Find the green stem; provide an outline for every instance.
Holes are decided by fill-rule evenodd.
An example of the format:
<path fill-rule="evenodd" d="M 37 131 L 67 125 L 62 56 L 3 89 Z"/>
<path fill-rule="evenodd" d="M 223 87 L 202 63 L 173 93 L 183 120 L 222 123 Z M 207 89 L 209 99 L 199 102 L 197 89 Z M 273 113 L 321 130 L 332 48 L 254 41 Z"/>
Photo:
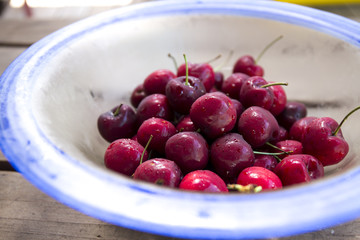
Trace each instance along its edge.
<path fill-rule="evenodd" d="M 114 116 L 118 116 L 120 112 L 120 110 L 123 104 L 120 104 L 116 109 L 114 113 Z"/>
<path fill-rule="evenodd" d="M 234 52 L 235 51 L 231 50 L 226 60 L 221 64 L 215 68 L 214 67 L 214 72 L 217 72 L 221 70 L 230 60 Z"/>
<path fill-rule="evenodd" d="M 189 85 L 188 80 L 188 76 L 189 74 L 188 71 L 189 73 L 187 60 L 186 57 L 186 56 L 187 55 L 183 54 L 185 62 L 186 72 L 185 85 L 188 86 Z"/>
<path fill-rule="evenodd" d="M 255 62 L 257 64 L 266 51 L 278 41 L 284 37 L 281 35 L 279 36 L 267 45 L 260 53 L 256 59 Z"/>
<path fill-rule="evenodd" d="M 358 110 L 360 109 L 360 106 L 359 106 L 355 108 L 346 115 L 340 123 L 336 129 L 333 133 L 332 135 L 335 136 L 337 135 L 344 122 L 346 121 L 348 117 Z"/>
<path fill-rule="evenodd" d="M 218 59 L 222 57 L 222 55 L 220 54 L 218 55 L 214 58 L 206 62 L 209 64 L 212 62 L 213 62 Z"/>
<path fill-rule="evenodd" d="M 273 153 L 265 152 L 253 151 L 254 154 L 264 155 L 277 156 L 285 154 L 283 153 L 285 152 L 277 153 Z"/>
<path fill-rule="evenodd" d="M 175 71 L 177 71 L 178 67 L 176 60 L 169 52 L 168 57 L 172 59 L 173 62 L 175 67 Z"/>
<path fill-rule="evenodd" d="M 265 88 L 273 86 L 282 85 L 288 86 L 288 83 L 286 82 L 276 82 L 272 83 L 269 83 L 261 86 L 261 88 Z"/>
<path fill-rule="evenodd" d="M 142 153 L 140 161 L 140 164 L 142 164 L 144 155 L 153 137 L 153 135 L 150 135 L 149 139 Z"/>

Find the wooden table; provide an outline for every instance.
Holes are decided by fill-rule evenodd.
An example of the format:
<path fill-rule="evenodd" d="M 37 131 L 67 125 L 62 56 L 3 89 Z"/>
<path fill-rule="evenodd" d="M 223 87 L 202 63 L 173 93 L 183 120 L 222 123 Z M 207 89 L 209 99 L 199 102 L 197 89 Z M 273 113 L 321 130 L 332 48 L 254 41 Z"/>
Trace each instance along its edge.
<path fill-rule="evenodd" d="M 174 239 L 139 232 L 112 225 L 82 214 L 58 202 L 40 191 L 23 178 L 22 175 L 12 169 L 11 165 L 7 162 L 4 156 L 0 152 L 0 240 L 10 240 L 14 239 L 25 240 L 34 240 L 44 239 L 49 240 L 78 239 L 149 239 L 159 240 Z M 17 20 L 0 19 L 0 73 L 2 73 L 12 60 L 34 42 L 54 31 L 74 21 L 74 20 Z M 315 232 L 281 239 L 295 240 L 324 239 L 342 239 L 347 240 L 360 238 L 360 218 L 351 222 L 331 228 Z M 325 10 L 332 11 L 360 21 L 360 6 L 354 7 L 343 7 L 325 8 Z"/>

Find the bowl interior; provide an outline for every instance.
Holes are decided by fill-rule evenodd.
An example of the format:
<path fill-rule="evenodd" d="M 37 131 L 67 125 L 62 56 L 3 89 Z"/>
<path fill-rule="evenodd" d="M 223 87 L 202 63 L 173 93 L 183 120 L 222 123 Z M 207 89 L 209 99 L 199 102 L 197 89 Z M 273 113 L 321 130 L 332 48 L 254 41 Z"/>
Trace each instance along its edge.
<path fill-rule="evenodd" d="M 288 99 L 303 101 L 309 105 L 309 116 L 328 116 L 340 121 L 359 101 L 360 51 L 358 47 L 321 32 L 300 26 L 273 20 L 234 15 L 224 16 L 213 14 L 185 15 L 168 15 L 115 22 L 73 38 L 61 47 L 52 49 L 52 58 L 38 65 L 36 85 L 33 92 L 32 105 L 35 118 L 41 131 L 62 150 L 79 161 L 105 169 L 103 163 L 103 156 L 108 143 L 100 137 L 96 124 L 98 116 L 121 102 L 128 103 L 132 89 L 143 81 L 148 74 L 157 69 L 166 68 L 175 71 L 175 66 L 167 54 L 170 53 L 177 58 L 178 64 L 183 62 L 182 54 L 186 53 L 189 62 L 206 62 L 221 53 L 222 58 L 211 64 L 215 67 L 221 65 L 227 57 L 230 51 L 234 51 L 233 57 L 221 70 L 228 76 L 236 59 L 245 54 L 257 55 L 267 44 L 281 34 L 284 38 L 274 45 L 262 58 L 259 63 L 265 68 L 265 79 L 269 81 L 284 81 L 290 83 L 286 88 Z M 359 149 L 355 148 L 359 143 L 358 135 L 360 126 L 356 124 L 358 117 L 352 116 L 343 127 L 344 136 L 351 144 L 350 158 L 341 165 L 326 170 L 338 171 L 358 164 L 360 160 L 351 156 L 359 155 Z"/>

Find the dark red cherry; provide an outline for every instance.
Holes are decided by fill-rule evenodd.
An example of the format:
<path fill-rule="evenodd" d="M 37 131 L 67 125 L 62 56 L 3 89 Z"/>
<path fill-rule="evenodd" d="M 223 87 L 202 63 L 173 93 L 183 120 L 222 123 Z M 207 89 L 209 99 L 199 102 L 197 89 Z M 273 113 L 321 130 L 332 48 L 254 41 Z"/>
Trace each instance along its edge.
<path fill-rule="evenodd" d="M 144 121 L 152 117 L 161 118 L 166 120 L 171 121 L 173 120 L 174 114 L 166 96 L 162 94 L 151 94 L 146 97 L 142 100 L 138 106 L 136 113 L 138 120 L 139 125 Z"/>
<path fill-rule="evenodd" d="M 231 98 L 235 99 L 239 99 L 240 90 L 242 85 L 245 81 L 245 80 L 249 78 L 249 76 L 243 73 L 234 73 L 232 74 L 224 80 L 220 89 L 223 92 Z"/>
<path fill-rule="evenodd" d="M 215 92 L 211 93 L 208 93 L 198 98 L 193 104 L 190 110 L 190 117 L 194 124 L 196 128 L 199 128 L 202 134 L 211 139 L 214 139 L 225 134 L 226 133 L 231 131 L 235 125 L 237 119 L 237 115 L 235 107 L 231 99 L 224 94 L 220 92 Z"/>
<path fill-rule="evenodd" d="M 154 158 L 140 164 L 134 172 L 133 179 L 140 180 L 161 185 L 175 188 L 179 186 L 182 177 L 182 173 L 180 169 L 175 162 L 167 159 L 159 158 Z"/>
<path fill-rule="evenodd" d="M 180 183 L 179 188 L 184 190 L 197 191 L 215 193 L 227 193 L 228 191 L 227 187 L 224 181 L 215 173 L 209 170 L 196 170 L 185 175 L 184 177 Z"/>
<path fill-rule="evenodd" d="M 129 106 L 125 104 L 121 104 L 102 114 L 98 117 L 97 124 L 99 132 L 102 137 L 109 142 L 113 141 L 120 138 L 130 138 L 136 134 L 137 128 L 137 118 L 136 114 L 133 109 Z"/>
<path fill-rule="evenodd" d="M 165 88 L 168 82 L 172 79 L 176 78 L 176 74 L 171 71 L 166 69 L 160 69 L 153 72 L 145 78 L 145 79 L 143 83 L 144 90 L 147 95 L 152 95 L 150 94 L 158 93 L 165 94 Z"/>
<path fill-rule="evenodd" d="M 289 155 L 296 154 L 302 154 L 303 152 L 303 146 L 301 142 L 294 140 L 283 140 L 285 141 L 280 141 L 275 144 L 275 145 L 279 150 L 274 149 L 273 153 L 274 152 L 280 153 L 281 152 L 286 152 L 286 154 L 281 155 L 277 156 L 282 159 Z"/>
<path fill-rule="evenodd" d="M 214 72 L 214 77 L 215 81 L 214 86 L 217 90 L 221 90 L 222 84 L 224 80 L 224 74 L 222 72 L 216 71 L 218 72 Z"/>
<path fill-rule="evenodd" d="M 187 116 L 182 117 L 177 124 L 176 127 L 177 132 L 185 132 L 185 131 L 189 132 L 193 132 L 197 131 L 197 130 L 194 125 L 194 124 L 191 119 L 189 115 L 185 115 Z"/>
<path fill-rule="evenodd" d="M 308 126 L 305 133 L 302 141 L 304 149 L 304 153 L 310 154 L 317 158 L 321 163 L 325 166 L 333 165 L 338 163 L 345 158 L 349 150 L 349 146 L 342 134 L 340 129 L 334 136 L 335 131 L 339 125 L 334 119 L 327 117 L 321 117 L 313 120 Z"/>
<path fill-rule="evenodd" d="M 261 86 L 266 86 L 268 83 L 265 79 L 261 77 L 255 76 L 256 77 L 251 77 L 244 81 L 240 90 L 239 100 L 245 107 L 258 106 L 264 108 L 268 110 L 273 106 L 274 96 L 273 90 L 271 88 L 267 87 L 263 87 Z"/>
<path fill-rule="evenodd" d="M 244 185 L 255 184 L 253 185 L 261 186 L 263 191 L 264 190 L 270 190 L 281 189 L 282 187 L 282 183 L 279 177 L 273 172 L 263 167 L 253 166 L 242 170 L 237 179 L 237 184 Z"/>
<path fill-rule="evenodd" d="M 209 92 L 213 87 L 215 83 L 214 73 L 213 69 L 211 65 L 207 63 L 188 63 L 188 70 L 189 76 L 193 76 L 194 77 L 199 78 L 204 85 L 207 92 Z M 178 69 L 177 74 L 178 77 L 182 76 L 186 76 L 186 64 L 181 64 Z"/>
<path fill-rule="evenodd" d="M 235 99 L 231 99 L 232 102 L 235 107 L 237 115 L 237 119 L 239 119 L 244 110 L 245 110 L 243 106 L 240 101 L 239 101 Z"/>
<path fill-rule="evenodd" d="M 134 89 L 130 97 L 130 101 L 132 106 L 136 108 L 137 108 L 140 103 L 147 95 L 144 90 L 144 88 L 143 84 L 140 84 Z"/>
<path fill-rule="evenodd" d="M 209 150 L 208 145 L 206 141 L 203 136 L 196 132 L 180 132 L 170 137 L 166 143 L 165 147 L 166 157 L 167 158 L 175 162 L 180 168 L 184 174 L 188 173 L 195 170 L 199 170 L 203 169 L 207 166 L 209 158 Z"/>
<path fill-rule="evenodd" d="M 187 76 L 182 76 L 172 79 L 166 86 L 166 95 L 170 105 L 174 111 L 183 114 L 189 114 L 190 109 L 195 100 L 206 93 L 206 90 L 204 85 L 199 78 L 194 77 L 190 76 L 186 77 Z"/>
<path fill-rule="evenodd" d="M 274 171 L 275 168 L 278 162 L 279 161 L 275 158 L 276 157 L 271 155 L 255 154 L 255 157 L 253 165 L 254 166 L 262 167 L 267 169 L 271 171 Z"/>
<path fill-rule="evenodd" d="M 274 171 L 282 181 L 283 186 L 287 186 L 295 184 L 309 182 L 314 179 L 320 178 L 324 176 L 324 170 L 323 166 L 320 161 L 319 161 L 314 157 L 310 155 L 306 154 L 296 154 L 294 155 L 290 155 L 284 158 L 276 167 Z"/>
<path fill-rule="evenodd" d="M 267 142 L 271 141 L 278 138 L 279 130 L 279 126 L 274 116 L 267 110 L 260 107 L 254 106 L 245 110 L 241 115 L 238 122 L 238 131 L 251 146 L 255 148 L 263 146 Z"/>
<path fill-rule="evenodd" d="M 274 116 L 278 116 L 281 112 L 282 113 L 286 106 L 287 100 L 287 96 L 283 86 L 279 85 L 275 85 L 273 86 L 269 86 L 268 88 L 272 90 L 274 95 L 273 105 L 271 106 L 269 110 Z M 271 83 L 275 83 L 273 82 L 268 82 Z"/>
<path fill-rule="evenodd" d="M 300 102 L 291 101 L 286 103 L 284 110 L 277 116 L 277 119 L 280 125 L 284 127 L 285 129 L 289 130 L 294 123 L 298 120 L 303 118 L 306 117 L 307 113 L 307 109 L 305 105 L 304 104 Z"/>
<path fill-rule="evenodd" d="M 296 140 L 302 142 L 308 126 L 316 117 L 308 116 L 310 117 L 305 117 L 298 120 L 292 125 L 289 131 L 289 139 Z"/>
<path fill-rule="evenodd" d="M 255 61 L 253 57 L 249 55 L 244 55 L 238 59 L 234 65 L 233 72 L 233 73 L 237 73 L 237 72 L 246 74 L 250 76 L 262 76 L 264 75 L 264 71 L 262 67 L 256 64 Z"/>
<path fill-rule="evenodd" d="M 174 125 L 170 122 L 160 118 L 151 118 L 144 121 L 140 126 L 137 133 L 137 140 L 141 145 L 146 146 L 149 140 L 150 136 L 153 136 L 151 141 L 148 147 L 149 150 L 154 150 L 161 154 L 165 154 L 165 145 L 168 139 L 176 133 L 176 129 Z"/>
<path fill-rule="evenodd" d="M 141 160 L 141 157 L 144 151 L 143 161 L 147 159 L 148 157 L 147 151 L 145 151 L 143 146 L 136 141 L 129 139 L 118 139 L 111 143 L 108 147 L 105 152 L 104 159 L 104 163 L 107 168 L 122 174 L 129 176 L 131 176 L 139 165 Z"/>
<path fill-rule="evenodd" d="M 236 133 L 229 133 L 217 139 L 211 144 L 210 151 L 210 158 L 211 164 L 215 172 L 227 183 L 235 183 L 238 176 L 241 171 L 247 167 L 252 166 L 254 159 L 254 154 L 251 147 L 243 138 L 240 134 Z"/>

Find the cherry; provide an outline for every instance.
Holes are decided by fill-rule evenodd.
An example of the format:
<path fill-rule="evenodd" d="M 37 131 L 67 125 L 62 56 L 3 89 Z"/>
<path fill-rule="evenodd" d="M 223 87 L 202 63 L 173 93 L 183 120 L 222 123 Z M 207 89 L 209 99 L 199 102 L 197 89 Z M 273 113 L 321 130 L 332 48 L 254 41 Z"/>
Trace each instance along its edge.
<path fill-rule="evenodd" d="M 283 186 L 287 186 L 300 183 L 309 182 L 314 179 L 316 179 L 324 176 L 324 170 L 323 166 L 320 161 L 313 156 L 306 154 L 293 154 L 295 155 L 290 155 L 284 158 L 276 167 L 274 171 L 277 176 L 281 179 Z"/>
<path fill-rule="evenodd" d="M 105 152 L 104 159 L 104 163 L 107 168 L 122 174 L 129 176 L 131 176 L 139 165 L 142 158 L 144 160 L 148 159 L 148 154 L 145 150 L 143 146 L 135 140 L 122 138 L 114 141 L 109 145 Z"/>
<path fill-rule="evenodd" d="M 140 126 L 137 133 L 137 139 L 140 144 L 144 146 L 146 145 L 151 135 L 153 137 L 149 145 L 149 150 L 154 150 L 161 154 L 165 154 L 165 145 L 167 140 L 176 133 L 176 129 L 174 125 L 170 122 L 166 120 L 159 118 L 151 118 L 144 121 Z"/>
<path fill-rule="evenodd" d="M 143 83 L 144 90 L 147 95 L 158 93 L 165 94 L 165 88 L 168 82 L 172 79 L 176 78 L 176 74 L 171 71 L 166 69 L 160 69 L 153 72 L 145 78 L 145 79 Z"/>
<path fill-rule="evenodd" d="M 278 156 L 278 157 L 282 159 L 287 156 L 293 154 L 302 154 L 303 152 L 303 146 L 301 142 L 294 140 L 283 140 L 285 141 L 280 141 L 275 144 L 275 146 L 279 149 L 274 149 L 274 152 L 284 152 L 285 154 Z"/>
<path fill-rule="evenodd" d="M 235 107 L 237 115 L 237 119 L 239 119 L 244 110 L 244 108 L 240 101 L 239 101 L 235 99 L 231 99 L 232 102 Z"/>
<path fill-rule="evenodd" d="M 316 117 L 308 116 L 310 117 L 304 117 L 296 121 L 291 127 L 289 131 L 289 139 L 296 140 L 302 142 L 305 134 L 307 130 L 308 126 Z"/>
<path fill-rule="evenodd" d="M 188 65 L 188 72 L 189 76 L 193 76 L 194 77 L 199 78 L 204 85 L 207 92 L 209 92 L 213 87 L 215 83 L 214 73 L 213 69 L 211 65 L 207 63 L 187 63 L 189 64 L 184 64 L 180 65 L 178 69 L 177 74 L 178 77 L 182 76 L 186 76 L 186 65 Z"/>
<path fill-rule="evenodd" d="M 137 118 L 136 114 L 133 109 L 129 106 L 125 104 L 120 104 L 122 105 L 117 106 L 106 112 L 101 114 L 97 120 L 97 124 L 100 135 L 108 142 L 112 142 L 117 139 L 122 138 L 129 138 L 136 134 L 137 128 Z"/>
<path fill-rule="evenodd" d="M 263 146 L 265 143 L 278 138 L 279 130 L 279 126 L 274 116 L 267 110 L 263 108 L 256 106 L 252 106 L 254 107 L 247 108 L 241 115 L 238 122 L 238 132 L 243 135 L 244 139 L 254 148 Z"/>
<path fill-rule="evenodd" d="M 192 132 L 196 132 L 197 130 L 194 125 L 194 124 L 191 119 L 189 115 L 186 115 L 181 118 L 177 124 L 176 127 L 177 132 L 186 132 L 184 131 Z"/>
<path fill-rule="evenodd" d="M 243 169 L 252 165 L 254 160 L 254 155 L 253 151 L 251 147 L 243 138 L 240 134 L 236 133 L 229 133 L 217 139 L 211 144 L 210 151 L 210 158 L 211 164 L 217 174 L 227 183 L 235 183 L 239 174 Z"/>
<path fill-rule="evenodd" d="M 196 132 L 181 132 L 174 135 L 167 140 L 165 147 L 166 157 L 169 159 L 174 161 L 180 168 L 184 174 L 191 172 L 191 171 L 204 169 L 207 165 L 209 157 L 209 149 L 208 145 L 206 141 L 202 136 L 202 135 Z"/>
<path fill-rule="evenodd" d="M 235 125 L 237 119 L 236 110 L 234 105 L 230 98 L 224 94 L 220 92 L 214 92 L 212 93 L 207 93 L 196 100 L 191 107 L 190 112 L 190 117 L 196 127 L 199 128 L 202 134 L 211 139 L 214 139 L 232 130 Z"/>
<path fill-rule="evenodd" d="M 174 188 L 179 186 L 182 176 L 182 172 L 175 162 L 167 159 L 159 158 L 154 158 L 144 162 L 137 167 L 133 175 L 133 179 L 141 180 L 144 181 Z"/>
<path fill-rule="evenodd" d="M 185 175 L 181 182 L 180 183 L 179 188 L 184 190 L 197 191 L 215 193 L 224 193 L 228 192 L 227 186 L 226 185 L 224 181 L 215 173 L 209 170 L 196 170 Z"/>
<path fill-rule="evenodd" d="M 268 83 L 264 78 L 256 76 L 252 77 L 251 77 L 244 81 L 240 90 L 239 95 L 239 99 L 242 104 L 246 107 L 257 106 L 264 108 L 268 110 L 272 107 L 274 99 L 274 94 L 271 88 L 262 87 L 262 86 L 266 86 Z"/>
<path fill-rule="evenodd" d="M 328 117 L 322 117 L 313 120 L 308 126 L 305 133 L 302 141 L 304 148 L 304 152 L 312 155 L 318 159 L 325 166 L 333 165 L 339 163 L 348 154 L 349 148 L 348 144 L 343 137 L 341 131 L 338 127 L 338 123 L 333 119 Z M 340 130 L 334 134 L 337 129 Z"/>
<path fill-rule="evenodd" d="M 179 77 L 170 80 L 166 86 L 165 92 L 169 102 L 172 108 L 177 112 L 183 114 L 189 114 L 190 108 L 194 101 L 198 98 L 206 93 L 206 90 L 204 85 L 199 78 L 195 77 L 188 76 L 188 72 L 186 56 L 184 55 L 186 70 L 186 75 Z"/>
<path fill-rule="evenodd" d="M 307 110 L 306 105 L 300 102 L 291 101 L 286 103 L 285 107 L 281 113 L 277 116 L 277 119 L 280 125 L 284 127 L 285 129 L 289 130 L 294 123 L 298 120 L 304 118 L 307 114 Z"/>
<path fill-rule="evenodd" d="M 271 142 L 275 142 L 274 143 L 288 139 L 288 135 L 289 136 L 288 132 L 284 127 L 280 126 L 279 127 L 279 132 L 277 138 L 273 140 L 271 140 Z"/>
<path fill-rule="evenodd" d="M 230 97 L 230 98 L 239 99 L 239 96 L 241 87 L 245 81 L 246 80 L 250 77 L 249 76 L 243 73 L 234 73 L 232 74 L 224 80 L 221 86 L 220 90 Z"/>
<path fill-rule="evenodd" d="M 132 106 L 136 108 L 137 108 L 140 103 L 147 95 L 145 92 L 143 84 L 139 84 L 133 91 L 130 97 L 130 101 Z"/>
<path fill-rule="evenodd" d="M 246 55 L 239 58 L 234 65 L 233 72 L 234 73 L 242 73 L 246 74 L 250 76 L 262 76 L 264 75 L 264 71 L 262 67 L 256 64 L 254 59 L 253 57 L 249 55 Z"/>
<path fill-rule="evenodd" d="M 255 157 L 253 165 L 254 166 L 262 167 L 267 169 L 271 171 L 274 171 L 275 168 L 278 163 L 278 161 L 276 157 L 271 155 L 255 154 Z"/>
<path fill-rule="evenodd" d="M 280 115 L 278 114 L 282 113 L 286 106 L 287 101 L 287 97 L 286 93 L 284 89 L 281 85 L 272 85 L 274 86 L 269 86 L 269 90 L 270 88 L 273 92 L 274 96 L 273 103 L 269 110 L 275 116 Z M 271 83 L 275 83 L 273 82 L 268 82 Z"/>
<path fill-rule="evenodd" d="M 281 189 L 282 187 L 282 183 L 279 177 L 273 172 L 263 167 L 253 166 L 251 167 L 245 168 L 245 169 L 241 171 L 237 179 L 237 184 L 244 185 L 255 184 L 253 185 L 261 186 L 263 191 L 264 190 L 270 190 Z"/>
<path fill-rule="evenodd" d="M 214 79 L 215 81 L 214 86 L 217 90 L 221 90 L 222 85 L 224 80 L 224 74 L 222 72 L 218 71 L 216 72 L 214 72 Z"/>
<path fill-rule="evenodd" d="M 166 96 L 162 94 L 151 94 L 146 97 L 142 100 L 138 106 L 136 114 L 137 116 L 139 125 L 144 121 L 149 118 L 154 117 L 161 118 L 166 120 L 171 121 L 173 120 L 174 114 Z"/>

